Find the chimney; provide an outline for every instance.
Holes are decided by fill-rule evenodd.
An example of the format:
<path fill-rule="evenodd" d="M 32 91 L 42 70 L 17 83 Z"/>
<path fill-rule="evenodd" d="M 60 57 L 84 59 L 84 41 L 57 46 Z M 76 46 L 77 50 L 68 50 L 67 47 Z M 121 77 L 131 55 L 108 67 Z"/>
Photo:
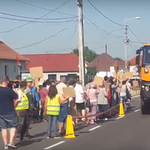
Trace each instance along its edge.
<path fill-rule="evenodd" d="M 105 46 L 105 52 L 107 55 L 107 43 Z"/>

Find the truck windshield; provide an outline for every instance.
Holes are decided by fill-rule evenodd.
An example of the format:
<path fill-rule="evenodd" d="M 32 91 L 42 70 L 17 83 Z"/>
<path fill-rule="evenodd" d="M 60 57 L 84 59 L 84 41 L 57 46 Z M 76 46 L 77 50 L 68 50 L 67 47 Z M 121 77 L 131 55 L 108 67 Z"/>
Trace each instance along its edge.
<path fill-rule="evenodd" d="M 150 64 L 150 47 L 145 47 L 144 50 L 145 48 L 144 53 L 144 64 Z"/>

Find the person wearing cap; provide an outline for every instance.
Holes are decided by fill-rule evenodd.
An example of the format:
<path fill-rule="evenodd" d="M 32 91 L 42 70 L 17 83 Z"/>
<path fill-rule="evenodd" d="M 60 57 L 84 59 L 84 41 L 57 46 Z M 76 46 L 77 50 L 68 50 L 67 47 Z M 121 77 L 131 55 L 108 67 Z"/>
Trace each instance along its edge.
<path fill-rule="evenodd" d="M 21 139 L 19 140 L 23 140 L 23 138 L 25 133 L 23 132 L 26 131 L 27 115 L 27 111 L 29 108 L 29 102 L 28 98 L 24 92 L 24 89 L 25 91 L 27 85 L 26 81 L 22 81 L 20 84 L 20 89 L 18 91 L 18 102 L 19 102 L 16 108 L 15 109 L 17 113 L 18 117 L 19 125 L 18 123 L 17 133 L 17 137 Z"/>
<path fill-rule="evenodd" d="M 31 122 L 31 118 L 33 113 L 34 105 L 34 99 L 33 95 L 31 91 L 32 84 L 34 80 L 32 77 L 27 77 L 26 79 L 27 85 L 26 90 L 25 88 L 24 92 L 28 98 L 29 102 L 29 108 L 27 112 L 27 127 L 25 132 L 25 136 L 23 136 L 29 139 L 31 138 L 30 134 L 29 133 L 29 129 Z"/>

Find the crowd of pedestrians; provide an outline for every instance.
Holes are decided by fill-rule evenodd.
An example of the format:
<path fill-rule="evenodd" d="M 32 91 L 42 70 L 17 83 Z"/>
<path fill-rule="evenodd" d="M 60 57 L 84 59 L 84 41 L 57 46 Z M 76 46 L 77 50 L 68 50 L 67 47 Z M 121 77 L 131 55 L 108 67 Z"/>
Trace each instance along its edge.
<path fill-rule="evenodd" d="M 57 139 L 65 134 L 65 125 L 68 114 L 73 116 L 77 116 L 74 120 L 74 123 L 79 123 L 77 122 L 82 121 L 92 125 L 96 123 L 99 119 L 108 120 L 109 116 L 105 115 L 98 117 L 95 116 L 96 113 L 105 111 L 119 103 L 120 101 L 124 103 L 125 108 L 130 103 L 131 97 L 130 90 L 131 92 L 131 85 L 128 79 L 124 81 L 119 82 L 112 77 L 108 78 L 107 75 L 104 80 L 102 85 L 98 86 L 91 80 L 84 88 L 81 83 L 81 82 L 71 79 L 67 82 L 66 82 L 65 78 L 61 78 L 59 82 L 52 81 L 48 80 L 44 82 L 42 88 L 37 88 L 33 78 L 29 77 L 24 81 L 20 81 L 18 86 L 12 85 L 10 89 L 10 82 L 8 77 L 3 78 L 1 82 L 0 89 L 0 126 L 2 131 L 2 135 L 4 143 L 4 149 L 8 149 L 11 148 L 16 149 L 17 147 L 15 144 L 15 137 L 21 140 L 25 138 L 30 139 L 29 128 L 32 120 L 35 119 L 45 122 L 47 122 L 47 138 L 53 138 Z M 75 93 L 75 97 L 64 97 L 63 89 L 63 88 L 70 87 L 74 88 Z M 10 134 L 9 138 L 8 140 L 8 134 Z M 105 87 L 107 83 L 107 88 Z M 80 119 L 78 116 L 81 116 Z"/>

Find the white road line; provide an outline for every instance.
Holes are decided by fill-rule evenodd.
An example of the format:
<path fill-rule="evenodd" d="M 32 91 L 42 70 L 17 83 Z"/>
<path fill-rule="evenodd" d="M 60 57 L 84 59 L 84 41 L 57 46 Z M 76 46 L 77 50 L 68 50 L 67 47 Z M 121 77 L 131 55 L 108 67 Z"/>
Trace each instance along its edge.
<path fill-rule="evenodd" d="M 93 131 L 94 130 L 101 127 L 102 126 L 96 126 L 96 127 L 89 129 L 89 131 Z"/>
<path fill-rule="evenodd" d="M 123 115 L 122 117 L 119 117 L 115 119 L 118 120 L 124 117 Z"/>
<path fill-rule="evenodd" d="M 44 148 L 44 150 L 47 150 L 57 146 L 61 144 L 65 143 L 65 141 L 60 141 L 62 142 L 59 142 L 55 144 L 48 147 Z"/>
<path fill-rule="evenodd" d="M 133 112 L 139 112 L 141 110 L 139 109 L 138 109 Z"/>

